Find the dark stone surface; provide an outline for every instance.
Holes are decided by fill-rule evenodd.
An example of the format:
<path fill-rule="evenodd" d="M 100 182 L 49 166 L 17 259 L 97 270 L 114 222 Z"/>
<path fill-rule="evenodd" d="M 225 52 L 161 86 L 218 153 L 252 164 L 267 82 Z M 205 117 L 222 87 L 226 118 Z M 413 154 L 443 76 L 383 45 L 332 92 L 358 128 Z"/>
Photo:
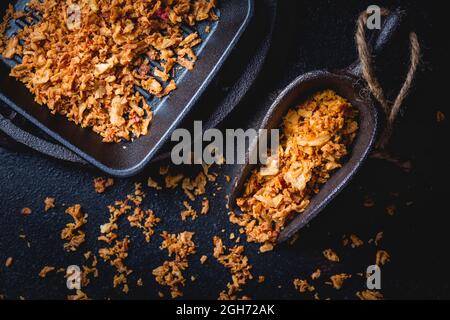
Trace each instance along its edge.
<path fill-rule="evenodd" d="M 398 157 L 413 162 L 412 172 L 405 173 L 394 165 L 377 160 L 369 160 L 354 180 L 301 235 L 294 246 L 283 245 L 264 255 L 258 254 L 258 246 L 246 244 L 246 251 L 253 266 L 253 274 L 267 276 L 263 285 L 251 280 L 242 293 L 255 298 L 297 299 L 312 298 L 310 294 L 299 294 L 292 288 L 293 277 L 306 278 L 317 268 L 322 269 L 322 276 L 314 285 L 322 298 L 353 299 L 357 290 L 364 290 L 365 281 L 355 273 L 364 272 L 367 266 L 374 263 L 376 248 L 370 245 L 355 249 L 341 247 L 341 239 L 344 234 L 355 233 L 366 242 L 381 230 L 386 235 L 379 246 L 391 254 L 393 260 L 382 269 L 382 290 L 387 298 L 450 298 L 450 282 L 447 277 L 448 263 L 449 219 L 448 210 L 438 205 L 446 202 L 448 174 L 445 149 L 448 145 L 448 120 L 436 124 L 436 110 L 447 111 L 445 83 L 437 81 L 442 67 L 438 60 L 442 46 L 437 41 L 439 24 L 444 22 L 431 15 L 431 4 L 423 3 L 419 5 L 404 1 L 385 1 L 394 7 L 399 4 L 412 13 L 413 25 L 418 32 L 424 48 L 423 63 L 412 93 L 405 103 L 405 108 L 394 137 L 392 147 Z M 49 274 L 46 279 L 39 278 L 38 273 L 45 264 L 60 267 L 83 263 L 82 253 L 88 250 L 96 251 L 104 245 L 97 241 L 99 225 L 107 221 L 108 205 L 132 192 L 136 181 L 145 181 L 149 174 L 158 180 L 156 172 L 160 163 L 154 164 L 138 177 L 120 180 L 101 196 L 94 192 L 92 179 L 102 174 L 93 170 L 51 160 L 30 152 L 17 152 L 0 148 L 0 293 L 11 299 L 64 298 L 70 293 L 61 274 Z M 353 40 L 355 20 L 359 12 L 374 2 L 364 1 L 279 1 L 282 9 L 271 59 L 256 86 L 228 123 L 226 127 L 257 126 L 268 105 L 280 90 L 299 74 L 316 69 L 345 67 L 357 58 Z M 230 187 L 224 180 L 223 174 L 234 175 L 234 166 L 224 166 L 211 169 L 220 173 L 219 184 L 225 188 L 218 192 L 213 184 L 208 186 L 208 196 L 211 201 L 211 212 L 193 222 L 182 222 L 179 216 L 185 196 L 180 189 L 158 192 L 144 188 L 147 194 L 143 207 L 153 209 L 162 220 L 155 231 L 180 232 L 186 230 L 194 231 L 199 252 L 190 258 L 190 267 L 185 273 L 188 280 L 183 290 L 186 298 L 216 298 L 230 279 L 230 274 L 212 258 L 212 236 L 220 234 L 225 241 L 231 232 L 237 233 L 237 228 L 228 222 L 225 197 Z M 112 286 L 113 268 L 102 261 L 99 265 L 100 277 L 84 290 L 91 298 L 157 298 L 157 291 L 168 292 L 156 284 L 150 272 L 167 258 L 166 252 L 158 249 L 162 239 L 157 235 L 147 244 L 137 229 L 130 229 L 126 220 L 122 220 L 119 235 L 131 235 L 130 255 L 125 264 L 135 271 L 129 276 L 130 292 L 127 296 Z M 66 254 L 59 234 L 70 217 L 64 213 L 65 207 L 79 202 L 90 216 L 84 229 L 88 239 L 78 252 Z M 406 65 L 407 45 L 399 42 L 395 50 L 379 63 L 380 76 L 393 93 L 401 82 Z M 331 275 L 342 272 L 354 274 L 341 290 L 335 290 L 325 283 Z M 326 262 L 321 253 L 324 248 L 333 248 L 342 259 L 338 264 Z M 57 207 L 44 214 L 42 201 L 47 195 L 56 197 Z M 362 206 L 365 195 L 372 195 L 376 205 L 368 210 Z M 393 217 L 386 214 L 385 206 L 396 203 L 397 211 Z M 199 168 L 181 166 L 173 170 L 194 174 Z M 34 210 L 30 216 L 20 215 L 20 209 L 26 206 Z M 4 262 L 9 255 L 15 259 L 11 268 L 5 268 Z M 199 257 L 203 254 L 210 256 L 206 265 L 200 265 Z M 134 284 L 141 276 L 145 286 L 140 288 Z M 22 233 L 26 235 L 31 248 L 18 236 Z M 194 283 L 189 280 L 192 274 L 198 278 Z M 199 198 L 194 206 L 200 207 Z"/>

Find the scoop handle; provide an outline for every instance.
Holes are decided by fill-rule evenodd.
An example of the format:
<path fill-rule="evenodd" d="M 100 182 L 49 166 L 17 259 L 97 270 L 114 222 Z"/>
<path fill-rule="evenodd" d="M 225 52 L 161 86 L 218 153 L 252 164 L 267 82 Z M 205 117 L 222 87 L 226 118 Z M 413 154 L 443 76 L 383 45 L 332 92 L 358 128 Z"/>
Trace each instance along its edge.
<path fill-rule="evenodd" d="M 394 45 L 395 41 L 405 30 L 405 15 L 403 11 L 398 9 L 390 12 L 387 16 L 383 18 L 383 22 L 380 30 L 374 32 L 369 40 L 368 46 L 374 60 L 379 56 L 389 49 L 390 47 Z M 348 73 L 358 78 L 362 78 L 362 68 L 359 59 L 344 70 Z"/>

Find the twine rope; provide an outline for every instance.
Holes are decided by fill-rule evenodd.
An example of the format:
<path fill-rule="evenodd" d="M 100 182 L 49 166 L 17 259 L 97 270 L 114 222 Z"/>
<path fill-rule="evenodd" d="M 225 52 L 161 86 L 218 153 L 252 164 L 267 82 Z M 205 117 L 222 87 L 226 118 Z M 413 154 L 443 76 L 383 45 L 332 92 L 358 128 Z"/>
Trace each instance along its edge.
<path fill-rule="evenodd" d="M 410 46 L 410 62 L 408 72 L 405 80 L 398 94 L 393 103 L 388 102 L 385 97 L 384 92 L 374 72 L 372 55 L 369 47 L 366 41 L 366 28 L 368 16 L 368 12 L 363 12 L 359 17 L 357 24 L 356 39 L 357 48 L 362 68 L 363 77 L 367 84 L 369 89 L 372 94 L 380 104 L 386 116 L 386 125 L 377 144 L 378 151 L 383 151 L 387 146 L 392 135 L 395 121 L 401 109 L 402 103 L 408 94 L 414 79 L 420 60 L 420 55 L 421 51 L 418 39 L 416 33 L 412 32 L 409 34 Z M 383 16 L 389 15 L 389 10 L 383 8 L 381 12 Z"/>

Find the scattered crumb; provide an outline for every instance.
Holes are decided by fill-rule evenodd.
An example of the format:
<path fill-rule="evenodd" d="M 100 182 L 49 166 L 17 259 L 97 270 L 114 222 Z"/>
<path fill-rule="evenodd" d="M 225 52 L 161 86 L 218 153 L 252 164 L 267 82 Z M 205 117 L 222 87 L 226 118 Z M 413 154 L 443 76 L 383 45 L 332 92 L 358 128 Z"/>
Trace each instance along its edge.
<path fill-rule="evenodd" d="M 349 275 L 344 273 L 340 273 L 342 274 L 337 274 L 330 277 L 331 282 L 334 288 L 338 290 L 341 289 L 342 286 L 345 280 L 351 278 L 351 275 Z"/>
<path fill-rule="evenodd" d="M 66 241 L 64 244 L 64 250 L 69 251 L 76 251 L 79 246 L 85 241 L 85 233 L 79 229 L 83 226 L 83 225 L 87 223 L 87 219 L 88 215 L 83 213 L 79 204 L 69 207 L 65 212 L 73 218 L 74 222 L 66 224 L 66 226 L 61 232 L 61 239 Z"/>
<path fill-rule="evenodd" d="M 5 262 L 5 267 L 9 268 L 10 267 L 11 267 L 13 263 L 13 259 L 12 257 L 8 257 Z"/>
<path fill-rule="evenodd" d="M 275 248 L 274 247 L 272 243 L 267 242 L 261 246 L 260 247 L 259 249 L 261 253 L 263 253 L 271 251 Z"/>
<path fill-rule="evenodd" d="M 192 240 L 194 233 L 186 231 L 178 234 L 170 234 L 165 231 L 160 235 L 164 239 L 161 245 L 161 249 L 167 249 L 169 256 L 175 255 L 174 260 L 170 261 L 164 261 L 162 265 L 154 269 L 151 273 L 155 276 L 155 280 L 161 285 L 170 287 L 171 298 L 181 297 L 183 294 L 179 286 L 184 286 L 186 281 L 182 272 L 188 268 L 188 256 L 196 253 L 196 248 L 195 244 Z"/>
<path fill-rule="evenodd" d="M 182 179 L 183 179 L 183 174 L 179 174 L 174 176 L 167 175 L 165 178 L 165 184 L 166 188 L 173 189 L 177 187 Z"/>
<path fill-rule="evenodd" d="M 335 262 L 339 262 L 340 260 L 337 254 L 331 249 L 327 249 L 323 251 L 323 253 L 324 257 L 330 261 Z"/>
<path fill-rule="evenodd" d="M 214 256 L 220 264 L 229 269 L 232 275 L 232 281 L 227 283 L 227 291 L 222 291 L 219 295 L 219 300 L 232 300 L 237 298 L 236 293 L 242 289 L 240 288 L 248 282 L 246 281 L 253 279 L 251 272 L 252 266 L 249 264 L 248 257 L 244 255 L 244 247 L 236 245 L 228 250 L 228 254 L 224 254 L 224 248 L 222 240 L 215 235 L 213 239 L 214 249 Z"/>
<path fill-rule="evenodd" d="M 125 265 L 124 261 L 128 256 L 128 252 L 130 241 L 127 235 L 121 240 L 115 240 L 115 245 L 111 247 L 107 248 L 103 248 L 99 249 L 99 255 L 105 262 L 109 261 L 110 265 L 116 269 L 117 274 L 114 275 L 113 280 L 113 287 L 115 288 L 122 285 L 122 290 L 124 293 L 128 293 L 127 276 L 133 272 Z"/>
<path fill-rule="evenodd" d="M 94 187 L 96 192 L 99 193 L 104 193 L 106 190 L 108 188 L 112 186 L 113 186 L 114 182 L 113 178 L 108 178 L 106 179 L 102 177 L 98 177 L 94 179 Z"/>
<path fill-rule="evenodd" d="M 209 200 L 205 197 L 204 199 L 203 197 L 202 203 L 201 214 L 205 215 L 206 214 L 209 212 Z"/>
<path fill-rule="evenodd" d="M 82 291 L 77 289 L 76 294 L 72 295 L 68 295 L 67 298 L 69 300 L 89 300 L 88 296 Z"/>
<path fill-rule="evenodd" d="M 157 190 L 161 190 L 162 188 L 157 182 L 150 177 L 149 177 L 147 181 L 147 183 L 148 187 L 149 187 L 153 188 Z"/>
<path fill-rule="evenodd" d="M 39 277 L 44 278 L 46 277 L 49 272 L 51 272 L 55 270 L 55 267 L 49 266 L 44 266 L 39 273 Z"/>
<path fill-rule="evenodd" d="M 378 250 L 376 254 L 376 263 L 378 266 L 382 266 L 386 264 L 386 263 L 390 261 L 390 255 L 384 250 Z"/>
<path fill-rule="evenodd" d="M 24 215 L 29 215 L 33 212 L 32 211 L 29 207 L 25 207 L 21 209 L 21 213 Z"/>
<path fill-rule="evenodd" d="M 260 275 L 258 278 L 258 283 L 263 283 L 265 280 L 265 276 Z"/>
<path fill-rule="evenodd" d="M 441 111 L 437 111 L 436 114 L 436 121 L 439 123 L 445 121 L 446 118 L 444 113 Z"/>
<path fill-rule="evenodd" d="M 321 275 L 321 271 L 322 270 L 318 269 L 311 274 L 311 279 L 313 280 L 317 280 Z"/>
<path fill-rule="evenodd" d="M 355 235 L 353 234 L 351 234 L 350 237 L 351 247 L 354 248 L 362 246 L 365 243 L 362 240 Z"/>
<path fill-rule="evenodd" d="M 83 255 L 86 261 L 87 260 L 92 256 L 92 251 L 88 251 L 83 254 Z"/>
<path fill-rule="evenodd" d="M 47 211 L 55 207 L 55 198 L 51 197 L 46 197 L 44 200 L 44 211 Z"/>
<path fill-rule="evenodd" d="M 293 282 L 295 289 L 301 293 L 310 292 L 314 291 L 315 290 L 314 286 L 312 286 L 306 281 L 308 280 L 304 280 L 296 278 L 296 279 L 293 280 Z"/>
<path fill-rule="evenodd" d="M 189 177 L 184 178 L 182 184 L 182 188 L 184 192 L 188 197 L 191 201 L 194 201 L 196 196 L 201 195 L 203 195 L 206 191 L 207 177 L 203 171 L 202 171 L 193 179 L 187 178 Z"/>
<path fill-rule="evenodd" d="M 390 206 L 389 204 L 386 208 L 386 212 L 391 216 L 393 216 L 395 214 L 396 210 L 396 206 L 392 204 Z"/>
<path fill-rule="evenodd" d="M 182 221 L 184 221 L 189 217 L 191 217 L 192 220 L 195 220 L 198 216 L 197 212 L 192 207 L 187 201 L 183 201 L 183 204 L 186 209 L 187 210 L 182 211 L 180 214 Z"/>
<path fill-rule="evenodd" d="M 154 229 L 159 222 L 160 222 L 160 218 L 156 217 L 156 216 L 152 210 L 144 210 L 137 206 L 134 210 L 133 214 L 128 216 L 127 218 L 130 224 L 130 226 L 140 228 L 145 236 L 146 242 L 150 242 L 151 238 L 154 233 Z"/>
<path fill-rule="evenodd" d="M 356 293 L 356 296 L 361 300 L 381 300 L 383 299 L 383 295 L 379 292 L 378 291 L 364 290 L 366 291 L 361 291 Z"/>
<path fill-rule="evenodd" d="M 207 261 L 208 257 L 206 255 L 202 255 L 200 259 L 200 263 L 203 264 Z"/>

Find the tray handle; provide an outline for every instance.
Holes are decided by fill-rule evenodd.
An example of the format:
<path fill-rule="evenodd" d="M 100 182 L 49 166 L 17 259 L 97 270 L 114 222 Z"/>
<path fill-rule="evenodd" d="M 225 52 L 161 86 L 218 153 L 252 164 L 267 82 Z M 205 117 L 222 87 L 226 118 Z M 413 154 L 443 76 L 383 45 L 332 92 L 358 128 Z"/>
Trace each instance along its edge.
<path fill-rule="evenodd" d="M 0 115 L 0 130 L 9 137 L 15 141 L 45 155 L 61 160 L 69 162 L 81 164 L 85 165 L 86 162 L 75 154 L 60 145 L 53 143 L 38 137 L 22 129 L 17 126 L 9 119 L 1 114 Z"/>

